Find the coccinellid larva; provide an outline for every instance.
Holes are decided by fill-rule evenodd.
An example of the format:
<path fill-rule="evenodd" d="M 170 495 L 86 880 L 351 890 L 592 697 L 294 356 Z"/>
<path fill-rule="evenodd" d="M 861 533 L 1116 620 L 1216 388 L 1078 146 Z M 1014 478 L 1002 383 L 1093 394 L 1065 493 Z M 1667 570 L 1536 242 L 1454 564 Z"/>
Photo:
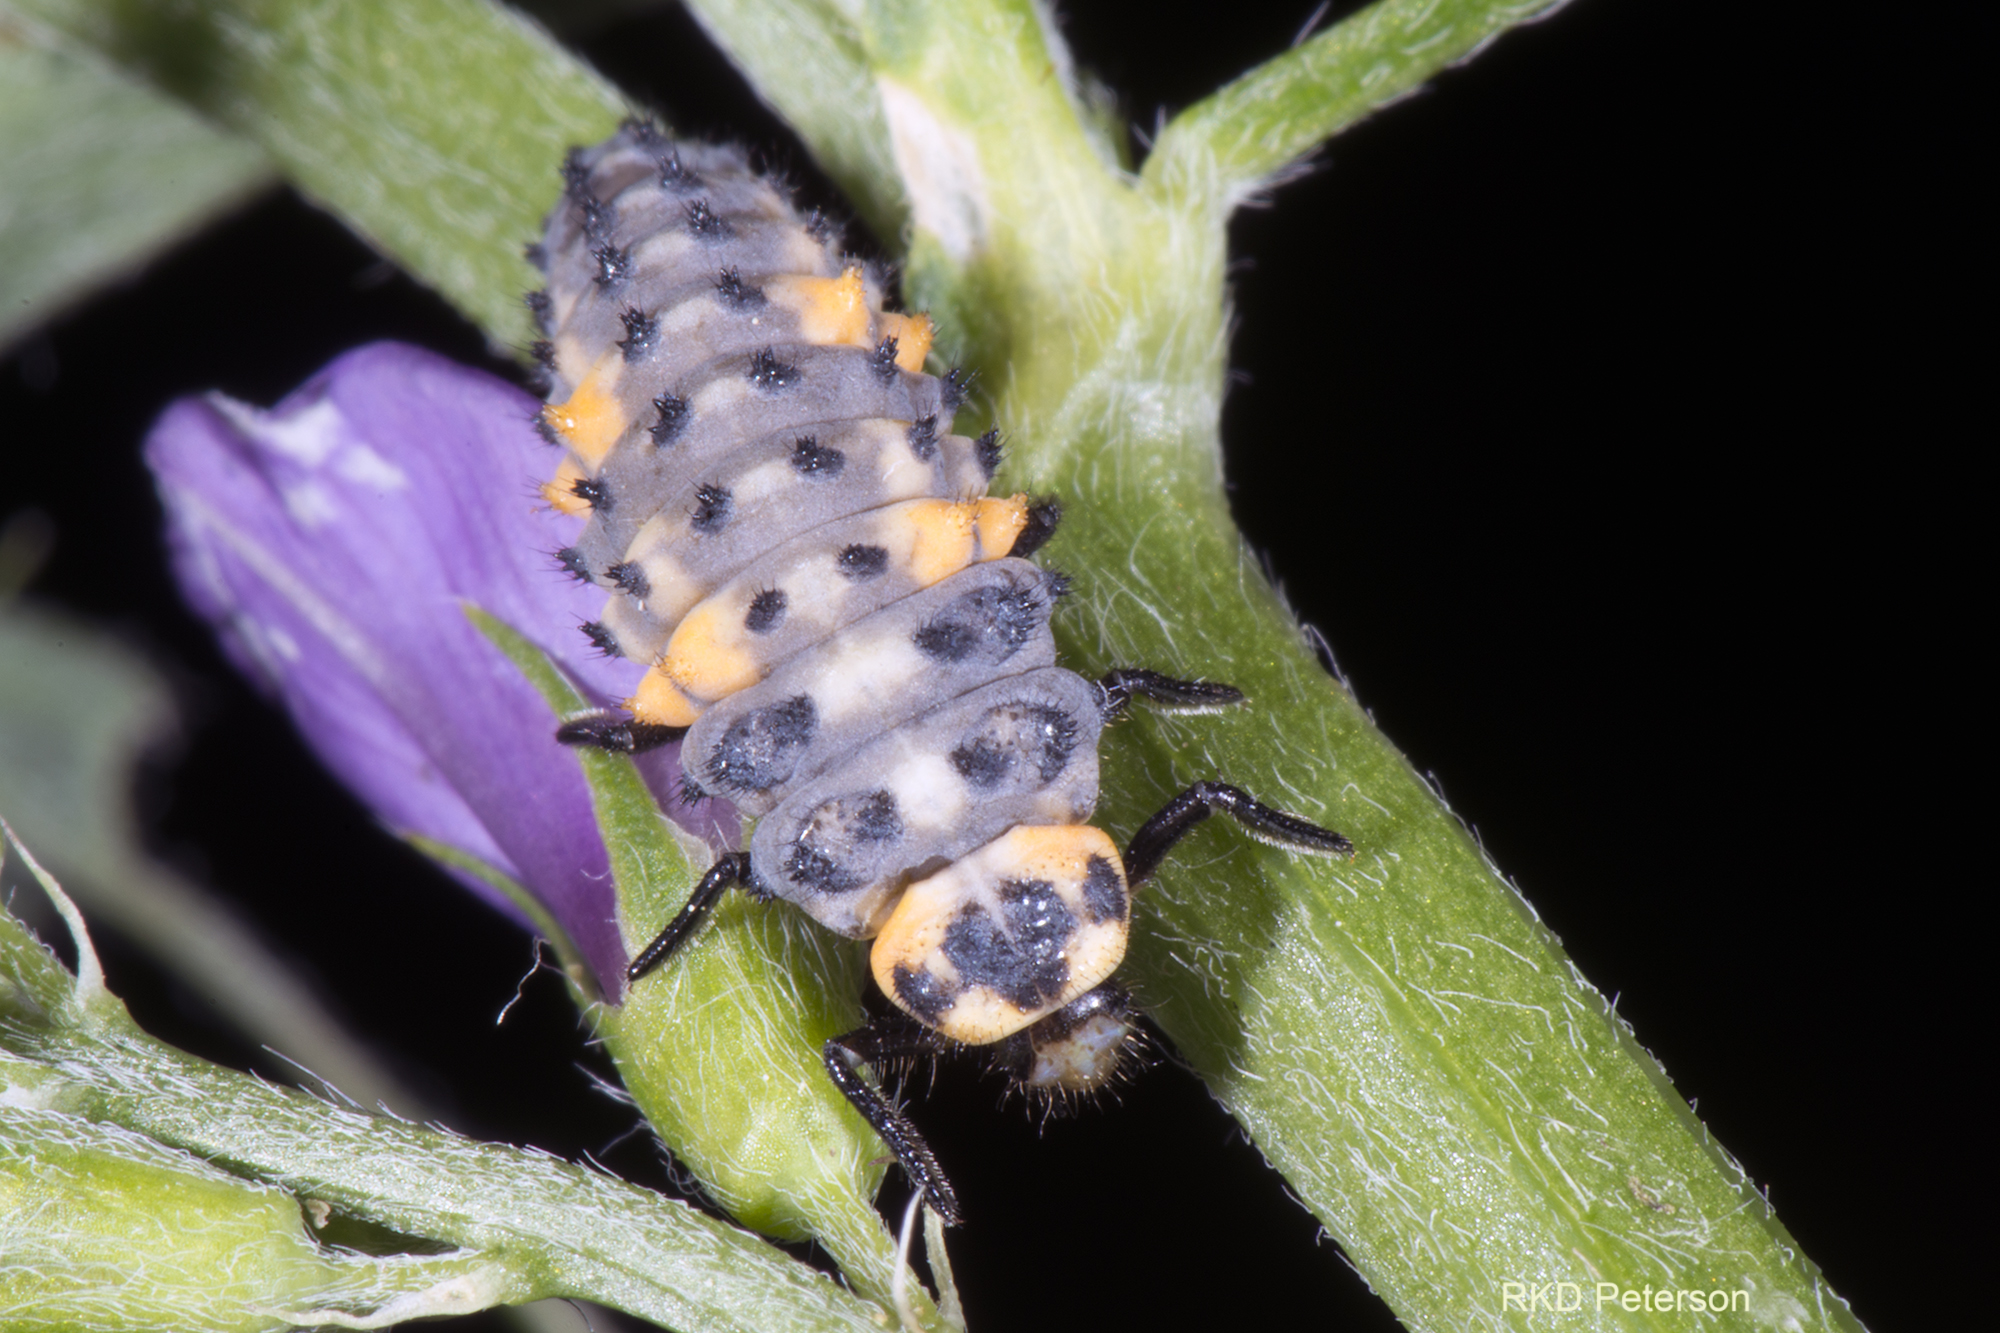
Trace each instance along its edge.
<path fill-rule="evenodd" d="M 669 958 L 729 887 L 789 901 L 843 936 L 872 939 L 872 974 L 906 1021 L 876 1021 L 825 1045 L 828 1074 L 895 1152 L 931 1206 L 949 1223 L 962 1217 L 949 1182 L 913 1125 L 880 1090 L 869 1066 L 951 1042 L 990 1048 L 1024 1088 L 1087 1093 L 1113 1078 L 1136 1016 L 1111 977 L 1125 954 L 1133 894 L 1181 837 L 1215 810 L 1230 814 L 1255 837 L 1304 853 L 1350 853 L 1348 840 L 1215 781 L 1194 783 L 1146 822 L 1123 851 L 1089 821 L 1097 801 L 1099 730 L 1136 695 L 1171 711 L 1209 711 L 1243 700 L 1235 688 L 1126 668 L 1091 682 L 1056 665 L 1049 617 L 1066 581 L 1027 560 L 1056 529 L 1057 505 L 984 493 L 1000 459 L 997 433 L 970 439 L 950 433 L 965 381 L 923 372 L 933 332 L 928 317 L 884 312 L 879 278 L 838 252 L 820 215 L 805 217 L 734 148 L 669 143 L 651 123 L 630 121 L 605 143 L 569 154 L 563 195 L 533 253 L 548 283 L 527 299 L 547 338 L 535 348 L 553 383 L 538 426 L 567 456 L 543 492 L 551 505 L 590 520 L 562 565 L 610 593 L 602 617 L 583 628 L 599 649 L 650 664 L 625 712 L 572 719 L 558 732 L 563 741 L 632 752 L 682 738 L 687 795 L 725 797 L 755 823 L 747 849 L 720 856 L 674 921 L 629 965 L 633 983 Z"/>

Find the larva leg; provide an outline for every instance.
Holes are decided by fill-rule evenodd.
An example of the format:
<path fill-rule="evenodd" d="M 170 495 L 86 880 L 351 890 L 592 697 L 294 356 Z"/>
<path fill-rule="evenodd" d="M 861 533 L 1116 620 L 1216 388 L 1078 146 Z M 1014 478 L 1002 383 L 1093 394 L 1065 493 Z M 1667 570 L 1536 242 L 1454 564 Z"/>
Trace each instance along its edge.
<path fill-rule="evenodd" d="M 939 1040 L 925 1030 L 874 1023 L 827 1041 L 822 1053 L 831 1080 L 892 1150 L 928 1204 L 946 1225 L 957 1225 L 963 1219 L 955 1194 L 927 1143 L 879 1086 L 877 1070 L 885 1059 L 938 1053 Z"/>
<path fill-rule="evenodd" d="M 1199 823 L 1217 810 L 1228 814 L 1258 839 L 1297 852 L 1319 855 L 1352 854 L 1352 845 L 1343 835 L 1259 803 L 1242 790 L 1219 782 L 1196 782 L 1174 798 L 1135 833 L 1124 856 L 1127 882 L 1134 889 L 1151 876 L 1170 849 Z"/>
<path fill-rule="evenodd" d="M 1184 713 L 1209 712 L 1243 702 L 1243 692 L 1230 685 L 1213 682 L 1180 680 L 1145 668 L 1114 668 L 1096 682 L 1104 695 L 1103 711 L 1107 721 L 1120 715 L 1133 697 L 1137 695 L 1167 712 Z"/>
<path fill-rule="evenodd" d="M 745 853 L 732 853 L 720 857 L 699 881 L 688 902 L 663 931 L 634 958 L 627 970 L 627 982 L 636 982 L 671 956 L 686 940 L 729 888 L 753 884 L 749 856 Z"/>
<path fill-rule="evenodd" d="M 688 728 L 640 722 L 619 712 L 601 711 L 568 720 L 560 724 L 555 738 L 564 745 L 586 746 L 618 753 L 632 754 L 658 748 L 683 738 Z"/>

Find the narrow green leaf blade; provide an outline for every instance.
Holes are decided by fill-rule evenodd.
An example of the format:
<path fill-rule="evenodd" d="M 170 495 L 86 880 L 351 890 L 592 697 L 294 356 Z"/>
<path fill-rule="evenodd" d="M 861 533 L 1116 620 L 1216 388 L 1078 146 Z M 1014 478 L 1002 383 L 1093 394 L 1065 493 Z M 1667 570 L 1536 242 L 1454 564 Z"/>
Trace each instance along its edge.
<path fill-rule="evenodd" d="M 1251 71 L 1178 115 L 1159 139 L 1141 174 L 1148 186 L 1181 189 L 1194 185 L 1215 187 L 1232 200 L 1352 124 L 1416 88 L 1441 69 L 1470 57 L 1502 31 L 1557 9 L 1561 0 L 1382 0 Z"/>
<path fill-rule="evenodd" d="M 508 9 L 471 0 L 224 0 L 196 6 L 136 5 L 107 0 L 16 0 L 20 9 L 100 51 L 123 68 L 256 142 L 296 185 L 441 294 L 502 344 L 525 348 L 533 334 L 519 295 L 539 280 L 521 255 L 556 194 L 556 169 L 567 146 L 604 138 L 627 109 L 618 93 L 533 23 Z"/>
<path fill-rule="evenodd" d="M 0 351 L 89 294 L 138 270 L 157 254 L 276 181 L 257 145 L 219 131 L 173 100 L 137 84 L 87 53 L 38 39 L 45 35 L 25 25 L 10 25 L 0 13 L 0 200 Z"/>

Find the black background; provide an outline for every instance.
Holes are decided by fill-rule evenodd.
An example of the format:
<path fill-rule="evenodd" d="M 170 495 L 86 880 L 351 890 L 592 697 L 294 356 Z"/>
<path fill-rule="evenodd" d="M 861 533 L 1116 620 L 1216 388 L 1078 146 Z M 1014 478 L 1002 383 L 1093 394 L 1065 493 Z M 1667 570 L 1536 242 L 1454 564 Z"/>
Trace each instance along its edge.
<path fill-rule="evenodd" d="M 1944 766 L 1961 741 L 1958 479 L 1936 405 L 1953 381 L 1949 354 L 1921 308 L 1953 268 L 1947 184 L 1869 97 L 1878 54 L 1862 30 L 1758 28 L 1726 10 L 1584 1 L 1338 139 L 1312 174 L 1235 223 L 1238 384 L 1224 414 L 1233 504 L 1305 619 L 1323 629 L 1361 700 L 1446 794 L 1773 1202 L 1799 1241 L 1870 1324 L 1923 1326 L 1961 1298 L 1993 1226 L 1954 1218 L 1952 1200 L 1984 1193 L 1962 1066 L 1974 1058 L 1958 950 L 1973 899 L 1969 785 Z M 648 1183 L 665 1175 L 624 1111 L 587 1087 L 574 1012 L 545 977 L 494 1027 L 529 958 L 528 942 L 381 834 L 226 667 L 166 582 L 138 439 L 171 396 L 210 387 L 269 404 L 347 346 L 396 336 L 508 374 L 471 327 L 296 198 L 271 196 L 24 345 L 0 371 L 1 514 L 35 506 L 57 522 L 57 546 L 35 592 L 116 627 L 172 673 L 192 719 L 183 748 L 150 771 L 140 793 L 157 851 L 232 898 L 460 1130 L 600 1158 Z M 1041 1132 L 975 1076 L 948 1071 L 917 1111 L 972 1214 L 953 1251 L 975 1328 L 1397 1326 L 1196 1083 L 1163 1064 L 1111 1106 Z M 1074 5 L 1064 30 L 1141 126 L 1284 47 L 1311 7 Z M 749 139 L 803 175 L 804 157 L 683 17 L 624 23 L 584 44 L 606 73 L 685 132 Z M 104 942 L 111 980 L 155 1032 L 212 1057 L 280 1073 L 114 935 Z"/>

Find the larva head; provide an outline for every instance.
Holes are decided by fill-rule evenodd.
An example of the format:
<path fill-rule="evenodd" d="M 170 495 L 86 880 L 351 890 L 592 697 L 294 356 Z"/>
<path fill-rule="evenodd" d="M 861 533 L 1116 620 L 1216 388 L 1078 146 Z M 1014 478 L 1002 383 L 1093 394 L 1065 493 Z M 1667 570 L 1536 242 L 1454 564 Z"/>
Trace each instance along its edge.
<path fill-rule="evenodd" d="M 1114 982 L 1106 982 L 1001 1043 L 994 1050 L 994 1065 L 1009 1076 L 1014 1088 L 1057 1113 L 1092 1098 L 1118 1083 L 1131 1065 L 1133 1051 L 1145 1043 L 1130 996 Z"/>
<path fill-rule="evenodd" d="M 1104 832 L 1087 825 L 1019 826 L 906 890 L 877 938 L 870 958 L 877 983 L 896 1005 L 945 1037 L 985 1046 L 1019 1033 L 1092 991 L 1116 969 L 1125 951 L 1131 898 L 1116 849 Z"/>

